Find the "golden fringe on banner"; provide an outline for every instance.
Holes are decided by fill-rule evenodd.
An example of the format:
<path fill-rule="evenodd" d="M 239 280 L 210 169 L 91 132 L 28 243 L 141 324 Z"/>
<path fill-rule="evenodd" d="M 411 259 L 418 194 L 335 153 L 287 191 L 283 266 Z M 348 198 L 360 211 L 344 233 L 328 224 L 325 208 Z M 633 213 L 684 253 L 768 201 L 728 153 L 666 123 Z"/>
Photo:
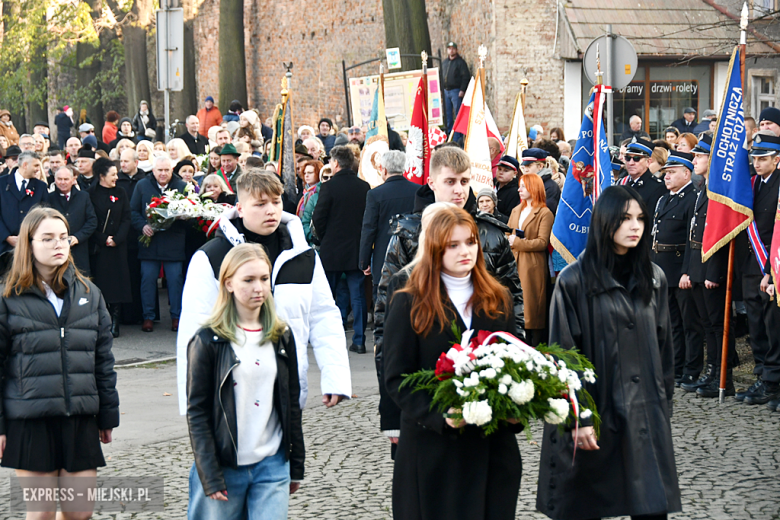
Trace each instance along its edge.
<path fill-rule="evenodd" d="M 555 250 L 566 260 L 567 264 L 571 264 L 576 260 L 572 254 L 568 250 L 555 236 L 556 235 L 551 235 L 551 242 Z"/>

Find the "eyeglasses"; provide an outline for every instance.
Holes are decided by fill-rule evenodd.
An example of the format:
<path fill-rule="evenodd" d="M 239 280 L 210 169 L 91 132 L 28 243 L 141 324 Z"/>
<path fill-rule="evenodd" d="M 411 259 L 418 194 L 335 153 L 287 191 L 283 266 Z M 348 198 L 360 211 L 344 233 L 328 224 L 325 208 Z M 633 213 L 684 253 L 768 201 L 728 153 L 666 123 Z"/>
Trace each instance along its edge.
<path fill-rule="evenodd" d="M 361 129 L 357 128 L 352 128 L 348 130 L 349 135 L 350 134 L 357 134 L 361 133 Z"/>
<path fill-rule="evenodd" d="M 332 175 L 322 175 L 321 177 L 321 181 L 327 181 L 331 179 L 332 177 Z"/>
<path fill-rule="evenodd" d="M 640 156 L 627 155 L 625 158 L 626 162 L 638 162 L 647 157 L 643 156 Z"/>
<path fill-rule="evenodd" d="M 61 243 L 70 246 L 72 241 L 72 237 L 68 236 L 69 237 L 57 238 L 51 238 L 49 237 L 41 239 L 31 239 L 31 240 L 40 242 L 46 247 L 52 249 L 56 247 L 56 245 Z"/>

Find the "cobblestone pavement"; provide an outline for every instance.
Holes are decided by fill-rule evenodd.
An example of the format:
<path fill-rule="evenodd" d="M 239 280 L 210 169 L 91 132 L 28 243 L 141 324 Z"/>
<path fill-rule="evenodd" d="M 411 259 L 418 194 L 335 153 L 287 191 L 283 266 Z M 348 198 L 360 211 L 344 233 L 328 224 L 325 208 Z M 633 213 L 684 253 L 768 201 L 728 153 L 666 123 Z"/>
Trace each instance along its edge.
<path fill-rule="evenodd" d="M 715 400 L 698 399 L 680 392 L 676 395 L 673 429 L 675 448 L 683 500 L 683 513 L 674 515 L 673 519 L 731 520 L 742 519 L 780 519 L 780 413 L 771 413 L 763 407 L 740 405 L 730 398 L 725 405 L 718 405 Z M 345 519 L 368 520 L 391 519 L 391 486 L 392 464 L 389 458 L 389 443 L 378 433 L 377 395 L 345 402 L 330 410 L 318 406 L 304 410 L 304 429 L 307 447 L 306 478 L 300 491 L 291 498 L 289 518 L 294 519 Z M 111 516 L 107 514 L 96 514 L 97 519 L 117 518 L 186 519 L 188 482 L 187 476 L 192 460 L 187 437 L 146 446 L 130 452 L 105 452 L 108 466 L 99 472 L 105 476 L 133 476 L 152 475 L 165 477 L 165 513 Z M 518 519 L 539 519 L 546 518 L 534 509 L 540 447 L 540 428 L 535 427 L 531 443 L 522 435 L 518 436 L 523 458 L 524 471 L 517 511 Z M 8 518 L 7 500 L 2 501 L 0 517 Z"/>

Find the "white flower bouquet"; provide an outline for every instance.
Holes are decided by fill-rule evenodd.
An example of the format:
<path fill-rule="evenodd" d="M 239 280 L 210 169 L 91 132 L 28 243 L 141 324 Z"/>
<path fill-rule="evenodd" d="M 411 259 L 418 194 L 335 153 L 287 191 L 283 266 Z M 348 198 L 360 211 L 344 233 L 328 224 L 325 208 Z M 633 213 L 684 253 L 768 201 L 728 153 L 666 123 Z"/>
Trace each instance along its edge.
<path fill-rule="evenodd" d="M 583 383 L 595 384 L 594 367 L 587 358 L 575 350 L 567 350 L 555 345 L 551 346 L 541 345 L 535 349 L 508 333 L 480 331 L 477 335 L 469 329 L 448 352 L 442 353 L 434 370 L 423 370 L 406 376 L 401 386 L 413 386 L 415 391 L 427 391 L 433 396 L 431 408 L 444 413 L 451 409 L 460 411 L 447 416 L 482 428 L 487 435 L 496 431 L 502 422 L 512 421 L 520 423 L 527 427 L 533 419 L 564 427 L 577 428 L 584 419 L 598 431 L 600 419 L 593 399 L 583 387 Z M 453 327 L 457 337 L 459 332 Z"/>
<path fill-rule="evenodd" d="M 206 202 L 197 195 L 192 185 L 188 183 L 185 189 L 185 193 L 181 193 L 176 190 L 166 190 L 161 197 L 153 197 L 147 206 L 146 211 L 147 222 L 155 232 L 169 229 L 175 220 L 202 219 L 212 222 L 218 219 L 221 214 L 226 208 L 221 205 L 215 204 L 209 198 Z M 142 234 L 139 238 L 139 242 L 148 247 L 152 239 Z"/>

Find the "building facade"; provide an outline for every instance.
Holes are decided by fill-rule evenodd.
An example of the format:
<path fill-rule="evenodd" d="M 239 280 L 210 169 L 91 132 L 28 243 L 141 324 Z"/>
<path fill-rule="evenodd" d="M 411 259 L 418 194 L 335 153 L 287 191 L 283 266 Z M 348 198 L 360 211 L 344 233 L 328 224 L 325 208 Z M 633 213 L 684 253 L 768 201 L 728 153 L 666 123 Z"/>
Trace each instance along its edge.
<path fill-rule="evenodd" d="M 699 112 L 719 108 L 732 49 L 739 39 L 738 6 L 714 4 L 714 0 L 615 1 L 612 5 L 595 0 L 426 0 L 426 7 L 433 54 L 446 57 L 446 42 L 455 41 L 474 74 L 477 64 L 477 48 L 481 43 L 488 47 L 486 98 L 501 131 L 508 128 L 521 79 L 528 79 L 525 116 L 528 125 L 540 124 L 546 129 L 562 126 L 568 139 L 577 133 L 591 85 L 582 71 L 582 57 L 590 41 L 604 33 L 606 23 L 612 23 L 614 33 L 630 39 L 640 59 L 631 85 L 614 94 L 615 132 L 618 136 L 633 114 L 642 116 L 645 131 L 658 138 L 671 122 L 681 117 L 684 108 L 691 105 Z M 384 55 L 385 37 L 382 0 L 364 0 L 308 2 L 301 0 L 247 0 L 244 5 L 248 105 L 259 108 L 263 118 L 270 116 L 279 100 L 280 81 L 285 71 L 283 63 L 293 62 L 294 124 L 315 124 L 320 117 L 332 117 L 341 127 L 349 121 L 342 68 Z M 198 102 L 218 94 L 218 34 L 219 0 L 196 1 L 192 14 L 197 66 L 196 77 Z M 777 104 L 777 46 L 761 39 L 766 27 L 749 33 L 746 105 L 748 115 L 759 112 L 761 107 Z M 378 73 L 379 68 L 374 64 L 350 70 L 350 78 Z M 231 100 L 216 100 L 223 112 Z M 753 0 L 762 6 L 771 0 Z M 752 17 L 761 14 L 754 5 Z"/>

